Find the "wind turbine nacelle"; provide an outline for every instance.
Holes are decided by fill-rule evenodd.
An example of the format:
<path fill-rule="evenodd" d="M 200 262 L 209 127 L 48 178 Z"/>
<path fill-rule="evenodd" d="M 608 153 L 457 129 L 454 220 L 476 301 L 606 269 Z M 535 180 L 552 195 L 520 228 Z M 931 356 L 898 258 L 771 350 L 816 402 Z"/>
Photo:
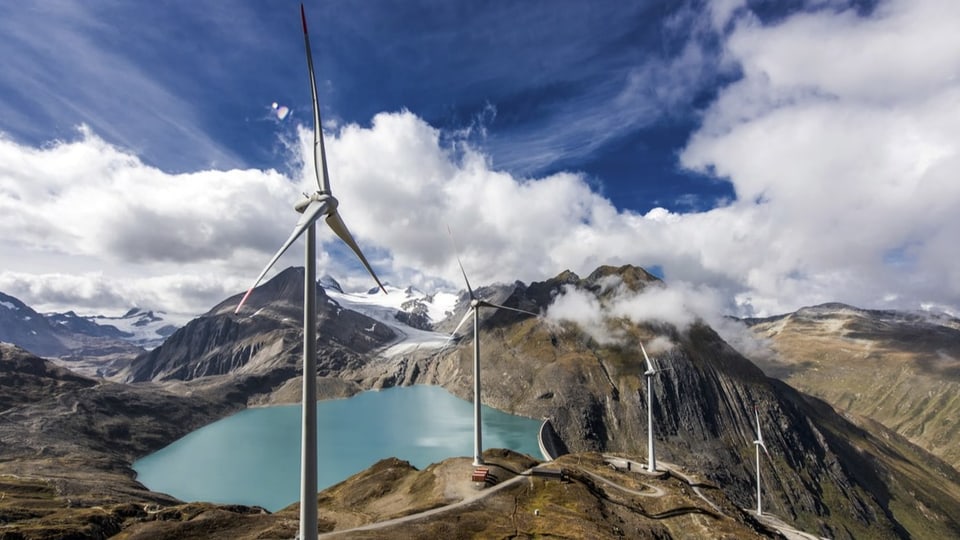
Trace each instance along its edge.
<path fill-rule="evenodd" d="M 294 209 L 299 213 L 303 213 L 310 204 L 314 202 L 326 202 L 328 210 L 327 213 L 332 213 L 338 206 L 338 200 L 328 193 L 322 193 L 318 191 L 295 204 Z"/>

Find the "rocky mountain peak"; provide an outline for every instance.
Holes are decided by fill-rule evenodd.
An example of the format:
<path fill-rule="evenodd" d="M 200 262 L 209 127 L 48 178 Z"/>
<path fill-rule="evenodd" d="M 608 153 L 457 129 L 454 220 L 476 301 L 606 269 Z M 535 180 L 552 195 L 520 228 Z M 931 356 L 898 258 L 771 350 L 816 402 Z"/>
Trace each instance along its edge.
<path fill-rule="evenodd" d="M 325 289 L 342 293 L 344 292 L 339 282 L 332 276 L 328 274 L 324 274 L 319 280 L 320 286 Z"/>
<path fill-rule="evenodd" d="M 654 276 L 641 267 L 628 264 L 618 267 L 604 265 L 597 268 L 584 280 L 589 287 L 602 286 L 613 278 L 618 278 L 622 284 L 632 291 L 637 292 L 645 288 L 648 284 L 662 281 Z"/>
<path fill-rule="evenodd" d="M 191 321 L 168 338 L 160 347 L 139 356 L 118 377 L 127 382 L 179 380 L 191 380 L 203 377 L 227 375 L 232 377 L 253 374 L 270 374 L 280 380 L 290 377 L 302 358 L 301 347 L 302 341 L 304 268 L 291 266 L 256 288 L 239 314 L 234 312 L 241 297 L 240 293 L 222 302 L 202 316 Z M 329 370 L 343 362 L 359 362 L 363 355 L 395 339 L 396 335 L 389 327 L 371 318 L 346 308 L 328 296 L 322 287 L 317 286 L 318 365 L 320 370 Z"/>
<path fill-rule="evenodd" d="M 73 311 L 69 311 L 64 313 L 48 313 L 43 316 L 55 327 L 94 337 L 108 337 L 118 339 L 133 337 L 131 333 L 122 331 L 115 326 L 107 324 L 98 324 L 87 318 L 79 316 Z"/>

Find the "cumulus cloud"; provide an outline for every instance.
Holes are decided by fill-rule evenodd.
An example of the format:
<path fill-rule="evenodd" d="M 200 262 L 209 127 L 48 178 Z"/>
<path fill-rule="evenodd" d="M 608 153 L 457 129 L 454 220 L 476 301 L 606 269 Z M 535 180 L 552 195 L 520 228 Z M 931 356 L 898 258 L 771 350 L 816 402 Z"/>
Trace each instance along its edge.
<path fill-rule="evenodd" d="M 715 326 L 722 321 L 723 302 L 718 291 L 706 286 L 679 282 L 671 283 L 669 287 L 662 283 L 653 283 L 638 291 L 627 288 L 617 276 L 609 276 L 598 283 L 601 290 L 597 293 L 566 285 L 548 307 L 545 314 L 546 319 L 557 323 L 572 322 L 602 345 L 621 342 L 624 336 L 616 322 L 626 320 L 635 323 L 667 323 L 683 331 L 696 321 L 703 321 Z M 660 352 L 673 346 L 665 336 L 657 336 L 647 347 L 648 352 Z"/>
<path fill-rule="evenodd" d="M 960 168 L 958 149 L 960 123 L 953 113 L 960 101 L 960 35 L 951 30 L 960 19 L 960 7 L 954 2 L 893 0 L 880 3 L 870 15 L 833 8 L 794 15 L 777 25 L 764 26 L 748 15 L 740 18 L 728 38 L 726 54 L 743 68 L 744 77 L 721 92 L 680 158 L 685 166 L 730 180 L 735 188 L 738 201 L 713 213 L 721 222 L 742 224 L 743 237 L 753 248 L 736 250 L 727 239 L 710 251 L 728 256 L 730 276 L 743 276 L 738 302 L 749 311 L 768 313 L 835 298 L 863 305 L 879 305 L 886 296 L 900 306 L 918 307 L 924 301 L 960 305 L 957 273 L 946 241 L 960 229 L 960 219 L 954 210 L 960 200 L 960 186 L 952 178 Z"/>
<path fill-rule="evenodd" d="M 721 2 L 702 14 L 707 25 L 722 27 L 724 61 L 740 67 L 744 77 L 720 90 L 679 158 L 681 165 L 733 183 L 737 198 L 709 211 L 682 214 L 656 207 L 645 214 L 618 209 L 576 171 L 525 178 L 496 169 L 488 156 L 457 135 L 444 133 L 409 111 L 376 114 L 369 125 L 343 124 L 328 129 L 327 147 L 332 184 L 343 217 L 382 279 L 427 288 L 462 286 L 446 226 L 454 231 L 465 268 L 475 284 L 546 279 L 567 268 L 584 276 L 600 264 L 659 266 L 670 286 L 600 307 L 568 290 L 551 309 L 553 313 L 600 329 L 603 316 L 664 320 L 680 325 L 705 314 L 771 315 L 826 301 L 842 301 L 865 307 L 918 308 L 929 305 L 960 312 L 960 269 L 953 259 L 959 222 L 960 123 L 953 111 L 960 110 L 960 34 L 951 30 L 960 17 L 956 2 L 888 0 L 866 15 L 830 6 L 763 25 L 740 1 Z M 31 148 L 0 137 L 0 244 L 4 251 L 0 290 L 54 308 L 75 300 L 92 308 L 120 298 L 174 311 L 200 313 L 229 293 L 242 291 L 289 233 L 297 218 L 290 206 L 314 188 L 311 133 L 301 129 L 293 145 L 295 179 L 273 171 L 239 170 L 169 174 L 148 165 L 84 128 L 77 139 Z M 330 272 L 348 288 L 366 290 L 374 284 L 352 256 L 322 224 L 320 272 Z M 302 264 L 300 247 L 294 246 L 277 267 Z M 694 47 L 677 60 L 694 67 L 699 61 Z"/>
<path fill-rule="evenodd" d="M 187 274 L 121 279 L 105 272 L 90 272 L 81 274 L 1 272 L 0 277 L 0 290 L 28 302 L 31 307 L 41 312 L 71 310 L 84 314 L 122 315 L 131 306 L 163 311 L 165 320 L 175 324 L 184 324 L 190 319 L 206 311 L 230 295 L 235 294 L 240 285 L 236 279 L 217 280 L 203 274 Z"/>
<path fill-rule="evenodd" d="M 0 290 L 20 297 L 41 309 L 123 309 L 133 303 L 183 313 L 198 313 L 206 310 L 214 299 L 203 291 L 216 291 L 218 300 L 240 288 L 236 275 L 255 276 L 260 253 L 276 247 L 276 239 L 287 233 L 297 218 L 290 205 L 297 197 L 296 185 L 274 171 L 243 170 L 169 174 L 144 164 L 137 157 L 106 143 L 84 126 L 75 141 L 57 141 L 37 150 L 0 137 L 0 231 L 5 261 L 0 277 Z"/>

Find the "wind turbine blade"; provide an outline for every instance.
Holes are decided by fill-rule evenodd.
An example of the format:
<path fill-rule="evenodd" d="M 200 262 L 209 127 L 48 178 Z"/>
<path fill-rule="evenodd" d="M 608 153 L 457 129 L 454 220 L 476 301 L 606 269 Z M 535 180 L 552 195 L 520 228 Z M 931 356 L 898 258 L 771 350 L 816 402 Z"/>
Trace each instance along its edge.
<path fill-rule="evenodd" d="M 458 324 L 451 334 L 451 340 L 461 328 L 470 318 L 470 317 L 474 315 L 474 309 L 470 308 L 465 315 Z"/>
<path fill-rule="evenodd" d="M 452 244 L 456 259 L 460 268 L 466 284 L 467 289 L 471 299 L 475 299 L 476 298 L 473 290 L 470 285 L 468 278 L 458 254 L 458 249 L 451 230 L 448 224 L 447 228 L 449 236 Z"/>
<path fill-rule="evenodd" d="M 654 372 L 656 371 L 653 366 L 650 359 L 647 354 L 643 345 L 640 341 L 640 346 L 644 356 L 648 372 Z"/>
<path fill-rule="evenodd" d="M 327 210 L 328 204 L 326 200 L 311 202 L 304 211 L 290 236 L 272 258 L 243 297 L 234 312 L 238 314 L 240 310 L 253 291 L 259 284 L 262 279 L 277 261 L 301 234 Z"/>
<path fill-rule="evenodd" d="M 296 228 L 292 234 L 271 259 L 264 268 L 242 299 L 236 308 L 235 313 L 238 313 L 252 292 L 260 283 L 263 278 L 276 262 L 302 233 L 304 229 Z"/>
<path fill-rule="evenodd" d="M 755 408 L 755 414 L 757 434 L 757 439 L 756 443 L 762 448 L 769 458 L 769 452 L 764 442 L 760 426 L 759 415 L 758 410 L 759 409 Z"/>
<path fill-rule="evenodd" d="M 311 91 L 314 122 L 314 159 L 315 173 L 320 193 L 330 194 L 329 178 L 326 161 L 324 144 L 315 75 L 304 7 L 301 3 L 301 17 Z"/>
<path fill-rule="evenodd" d="M 481 301 L 479 304 L 480 306 L 491 307 L 499 309 L 503 309 L 521 313 L 534 316 L 535 318 L 540 316 L 536 313 L 521 309 L 498 304 L 491 303 L 486 301 Z"/>
<path fill-rule="evenodd" d="M 387 292 L 352 236 L 338 213 L 334 210 L 326 217 L 326 222 L 338 237 L 351 248 L 368 271 L 385 295 Z"/>

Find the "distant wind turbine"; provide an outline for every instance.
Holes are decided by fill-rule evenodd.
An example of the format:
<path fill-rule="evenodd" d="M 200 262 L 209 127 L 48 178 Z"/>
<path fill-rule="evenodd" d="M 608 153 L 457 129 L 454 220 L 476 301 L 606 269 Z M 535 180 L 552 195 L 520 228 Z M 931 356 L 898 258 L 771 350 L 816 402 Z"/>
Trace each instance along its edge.
<path fill-rule="evenodd" d="M 509 310 L 534 316 L 539 316 L 535 313 L 512 307 L 492 303 L 478 298 L 474 291 L 471 287 L 462 263 L 457 254 L 457 261 L 463 275 L 470 298 L 470 308 L 451 334 L 451 339 L 472 316 L 474 323 L 474 363 L 473 367 L 474 375 L 474 452 L 473 465 L 478 466 L 484 464 L 482 457 L 481 403 L 480 353 L 479 336 L 479 309 L 485 307 Z M 448 228 L 452 243 L 454 237 Z"/>
<path fill-rule="evenodd" d="M 761 489 L 760 462 L 760 449 L 762 448 L 769 458 L 769 453 L 763 440 L 760 425 L 758 410 L 755 408 L 756 429 L 757 439 L 753 441 L 756 449 L 756 476 L 757 498 L 757 512 L 758 516 L 762 514 Z"/>
<path fill-rule="evenodd" d="M 656 369 L 648 356 L 641 341 L 640 346 L 643 353 L 647 369 L 644 374 L 646 380 L 647 394 L 648 430 L 648 472 L 656 472 L 656 463 L 654 439 L 653 416 L 652 409 L 653 397 L 652 380 L 655 375 L 666 370 Z"/>
<path fill-rule="evenodd" d="M 305 232 L 304 324 L 302 399 L 302 426 L 300 520 L 299 539 L 318 538 L 317 477 L 316 358 L 316 234 L 315 223 L 322 216 L 326 216 L 325 221 L 337 236 L 351 248 L 382 290 L 386 291 L 337 212 L 338 202 L 331 192 L 327 167 L 313 63 L 304 8 L 301 3 L 301 16 L 314 116 L 314 167 L 319 190 L 295 205 L 296 212 L 303 213 L 290 236 L 269 262 L 239 303 L 236 309 L 237 313 L 266 274 L 294 241 Z"/>

